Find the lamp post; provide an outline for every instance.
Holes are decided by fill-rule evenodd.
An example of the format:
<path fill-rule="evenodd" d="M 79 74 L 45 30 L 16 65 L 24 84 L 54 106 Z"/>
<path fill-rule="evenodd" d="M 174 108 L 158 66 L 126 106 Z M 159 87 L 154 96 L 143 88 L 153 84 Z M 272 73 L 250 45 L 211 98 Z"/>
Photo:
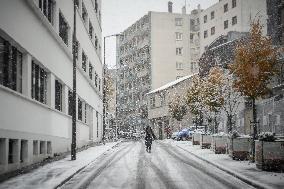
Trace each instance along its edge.
<path fill-rule="evenodd" d="M 109 35 L 104 37 L 104 51 L 103 68 L 103 141 L 105 137 L 106 120 L 106 60 L 105 62 L 106 58 L 106 54 L 105 52 L 106 52 L 105 48 L 106 44 L 106 39 L 112 37 L 117 37 L 122 35 L 120 34 L 112 34 L 114 35 Z"/>
<path fill-rule="evenodd" d="M 77 47 L 76 38 L 76 2 L 75 0 L 73 1 L 74 5 L 72 6 L 74 6 L 73 29 L 73 44 L 72 42 L 73 48 L 73 69 L 73 87 L 72 104 L 72 134 L 71 153 L 71 160 L 76 160 L 76 55 L 76 45 Z"/>

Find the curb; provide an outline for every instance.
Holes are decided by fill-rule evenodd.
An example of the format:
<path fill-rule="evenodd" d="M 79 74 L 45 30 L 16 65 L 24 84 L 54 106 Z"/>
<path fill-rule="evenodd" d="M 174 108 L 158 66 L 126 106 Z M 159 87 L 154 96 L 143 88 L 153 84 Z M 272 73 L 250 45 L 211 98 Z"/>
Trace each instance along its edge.
<path fill-rule="evenodd" d="M 79 173 L 85 168 L 101 156 L 106 152 L 109 151 L 109 150 L 114 148 L 118 146 L 122 141 L 120 140 L 121 141 L 117 141 L 117 143 L 111 147 L 99 156 L 87 164 L 76 171 L 68 177 L 62 181 L 56 186 L 54 188 L 56 189 L 61 187 L 62 186 L 72 178 Z"/>
<path fill-rule="evenodd" d="M 209 164 L 214 166 L 219 169 L 231 175 L 248 184 L 254 187 L 261 189 L 268 189 L 272 187 L 265 186 L 257 182 L 255 182 L 251 180 L 246 178 L 246 177 L 239 174 L 235 172 L 221 166 L 220 166 L 217 164 L 203 158 L 185 149 L 177 145 L 175 145 L 179 148 L 187 152 L 197 158 L 203 161 L 204 161 Z"/>

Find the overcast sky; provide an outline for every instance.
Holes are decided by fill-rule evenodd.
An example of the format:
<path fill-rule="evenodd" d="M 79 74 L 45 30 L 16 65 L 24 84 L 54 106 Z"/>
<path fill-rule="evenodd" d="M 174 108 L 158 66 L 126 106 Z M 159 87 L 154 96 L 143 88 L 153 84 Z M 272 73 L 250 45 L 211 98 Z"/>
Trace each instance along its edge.
<path fill-rule="evenodd" d="M 154 11 L 167 12 L 168 8 L 167 9 L 168 0 L 102 0 L 102 24 L 103 36 L 115 34 L 121 32 L 131 25 L 140 18 L 145 15 L 149 11 Z M 116 44 L 115 43 L 115 38 L 108 38 L 106 42 L 106 64 L 112 67 L 115 65 L 115 59 L 116 55 L 115 48 Z M 192 9 L 196 9 L 198 4 L 201 4 L 201 8 L 203 9 L 207 8 L 217 2 L 219 0 L 187 0 L 187 10 L 188 14 Z M 181 13 L 181 9 L 185 4 L 185 0 L 172 0 L 173 4 L 173 12 Z"/>

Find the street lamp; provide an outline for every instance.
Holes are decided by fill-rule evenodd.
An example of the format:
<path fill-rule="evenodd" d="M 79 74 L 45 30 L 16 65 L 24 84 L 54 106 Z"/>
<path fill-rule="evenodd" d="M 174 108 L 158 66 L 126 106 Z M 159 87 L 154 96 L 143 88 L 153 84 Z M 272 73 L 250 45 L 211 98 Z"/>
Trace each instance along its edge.
<path fill-rule="evenodd" d="M 104 54 L 103 71 L 103 139 L 105 138 L 105 134 L 106 122 L 106 60 L 105 62 L 106 58 L 105 49 L 106 44 L 105 41 L 106 43 L 106 38 L 115 37 L 121 36 L 123 34 L 112 34 L 114 35 L 109 35 L 104 37 Z"/>
<path fill-rule="evenodd" d="M 76 160 L 76 68 L 76 48 L 77 44 L 76 43 L 76 7 L 77 9 L 76 1 L 74 0 L 74 7 L 73 28 L 73 41 L 72 45 L 73 49 L 72 51 L 73 55 L 73 86 L 72 105 L 72 134 L 71 151 L 71 160 Z"/>

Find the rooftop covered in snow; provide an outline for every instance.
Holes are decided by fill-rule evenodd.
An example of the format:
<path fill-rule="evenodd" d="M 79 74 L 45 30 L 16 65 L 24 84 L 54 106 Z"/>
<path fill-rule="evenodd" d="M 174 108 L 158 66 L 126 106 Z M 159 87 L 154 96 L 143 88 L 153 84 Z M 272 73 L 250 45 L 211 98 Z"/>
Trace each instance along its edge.
<path fill-rule="evenodd" d="M 157 92 L 162 91 L 169 88 L 174 86 L 185 80 L 186 80 L 194 76 L 194 75 L 198 75 L 196 74 L 190 74 L 192 75 L 185 76 L 183 77 L 168 83 L 162 86 L 147 93 L 146 95 L 152 94 Z"/>

